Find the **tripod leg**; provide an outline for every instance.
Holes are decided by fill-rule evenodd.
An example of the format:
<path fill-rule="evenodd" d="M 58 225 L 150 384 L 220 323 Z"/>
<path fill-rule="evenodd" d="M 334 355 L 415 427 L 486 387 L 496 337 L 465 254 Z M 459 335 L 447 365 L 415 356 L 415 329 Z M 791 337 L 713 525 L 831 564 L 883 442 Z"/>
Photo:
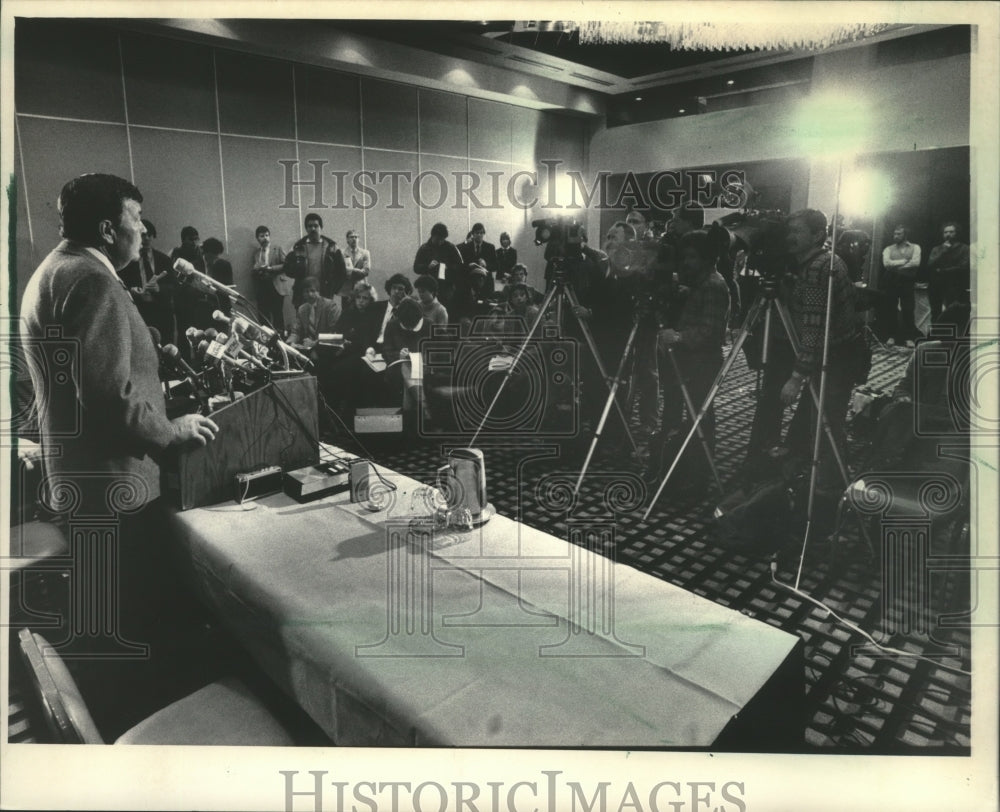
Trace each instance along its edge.
<path fill-rule="evenodd" d="M 666 484 L 695 433 L 701 421 L 711 405 L 728 373 L 735 362 L 742 347 L 765 302 L 762 294 L 752 306 L 731 350 L 710 389 L 700 410 L 693 420 L 692 425 L 677 455 L 655 494 L 643 517 L 644 520 L 648 519 Z"/>
<path fill-rule="evenodd" d="M 612 405 L 615 401 L 616 395 L 627 360 L 631 352 L 639 326 L 636 320 L 628 338 L 626 346 L 618 366 L 615 379 L 612 384 L 609 396 L 604 407 L 584 463 L 574 487 L 574 497 L 577 495 L 601 435 Z"/>
<path fill-rule="evenodd" d="M 600 373 L 606 384 L 610 389 L 612 385 L 591 332 L 586 322 L 578 318 L 577 321 L 583 334 Z M 638 447 L 631 433 L 627 419 L 619 403 L 615 400 L 613 404 L 621 420 L 634 454 L 638 455 Z M 572 306 L 577 307 L 581 304 L 572 289 L 567 287 L 564 291 Z"/>
<path fill-rule="evenodd" d="M 468 448 L 472 448 L 489 418 L 507 383 L 516 368 L 518 363 L 529 345 L 531 340 L 543 319 L 547 308 L 556 295 L 558 286 L 553 286 L 546 295 L 539 309 L 538 315 L 535 320 L 500 384 L 479 426 L 469 442 Z"/>
<path fill-rule="evenodd" d="M 672 349 L 668 348 L 667 352 L 681 390 L 688 413 L 692 418 L 695 414 L 695 408 L 687 388 L 683 381 L 678 363 Z M 714 479 L 721 493 L 724 491 L 714 460 L 712 452 L 700 424 L 697 428 L 697 433 L 704 451 Z"/>
<path fill-rule="evenodd" d="M 850 481 L 849 474 L 840 449 L 833 435 L 832 430 L 825 416 L 825 411 L 820 408 L 820 398 L 811 379 L 808 382 L 808 389 L 822 421 L 823 433 L 827 437 L 846 488 Z M 775 299 L 775 306 L 792 345 L 793 350 L 797 355 L 799 351 L 799 343 L 792 324 L 790 316 L 785 306 L 779 301 Z"/>

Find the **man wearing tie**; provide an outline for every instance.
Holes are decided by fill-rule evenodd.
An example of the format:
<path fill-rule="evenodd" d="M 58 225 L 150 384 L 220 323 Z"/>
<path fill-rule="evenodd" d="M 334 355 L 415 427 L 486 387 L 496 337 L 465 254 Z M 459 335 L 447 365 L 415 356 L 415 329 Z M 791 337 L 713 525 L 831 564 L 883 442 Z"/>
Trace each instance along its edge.
<path fill-rule="evenodd" d="M 350 229 L 346 234 L 348 249 L 344 252 L 346 266 L 348 274 L 344 289 L 340 292 L 344 295 L 350 295 L 356 283 L 368 277 L 371 271 L 371 256 L 369 250 L 358 245 L 358 235 L 354 229 Z"/>
<path fill-rule="evenodd" d="M 157 329 L 160 334 L 162 344 L 176 343 L 176 326 L 174 304 L 175 284 L 170 276 L 171 262 L 169 256 L 153 248 L 153 241 L 157 235 L 155 226 L 149 219 L 142 219 L 145 232 L 142 236 L 138 259 L 128 264 L 119 274 L 146 324 Z"/>
<path fill-rule="evenodd" d="M 304 293 L 306 301 L 298 308 L 295 321 L 292 327 L 289 343 L 295 345 L 301 345 L 310 350 L 317 344 L 320 333 L 333 333 L 342 313 L 341 298 L 338 294 L 331 298 L 322 297 L 319 290 L 319 284 L 317 280 L 309 278 L 303 282 Z"/>
<path fill-rule="evenodd" d="M 268 226 L 261 225 L 256 228 L 255 237 L 259 247 L 255 250 L 252 274 L 256 282 L 257 302 L 263 316 L 279 333 L 284 333 L 286 322 L 291 323 L 294 312 L 291 302 L 291 295 L 294 281 L 282 273 L 285 256 L 282 247 L 271 245 L 271 236 Z"/>
<path fill-rule="evenodd" d="M 472 240 L 459 246 L 459 250 L 467 271 L 471 272 L 472 266 L 477 266 L 486 270 L 487 274 L 487 290 L 491 293 L 494 289 L 494 275 L 498 269 L 498 264 L 495 245 L 484 241 L 485 229 L 482 223 L 475 223 L 472 229 Z"/>

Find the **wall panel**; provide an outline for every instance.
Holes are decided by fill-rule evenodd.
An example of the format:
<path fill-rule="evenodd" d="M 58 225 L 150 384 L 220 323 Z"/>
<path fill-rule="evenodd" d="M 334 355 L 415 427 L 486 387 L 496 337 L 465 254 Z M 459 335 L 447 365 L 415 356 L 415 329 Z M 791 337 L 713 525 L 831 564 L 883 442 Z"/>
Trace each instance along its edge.
<path fill-rule="evenodd" d="M 469 140 L 466 97 L 421 89 L 419 93 L 419 144 L 421 153 L 463 157 L 468 156 Z"/>
<path fill-rule="evenodd" d="M 319 141 L 338 144 L 360 145 L 360 82 L 359 77 L 306 65 L 295 65 L 296 108 L 299 139 L 306 141 Z"/>
<path fill-rule="evenodd" d="M 390 208 L 391 202 L 387 194 L 380 194 L 378 205 L 365 213 L 366 227 L 365 245 L 372 253 L 372 273 L 370 279 L 379 290 L 380 298 L 384 297 L 383 285 L 386 279 L 394 273 L 401 272 L 412 278 L 412 263 L 417 249 L 428 237 L 421 233 L 420 213 L 409 195 L 408 186 L 401 184 L 400 209 Z M 417 156 L 408 154 L 365 150 L 365 168 L 375 171 L 392 171 L 407 172 L 414 178 L 417 173 Z M 424 228 L 428 233 L 432 222 L 424 218 Z"/>
<path fill-rule="evenodd" d="M 19 18 L 15 25 L 16 82 L 15 103 L 18 112 L 100 121 L 125 122 L 117 32 L 85 23 Z"/>
<path fill-rule="evenodd" d="M 295 138 L 295 129 L 292 69 L 291 63 L 221 50 L 216 50 L 216 57 L 219 109 L 219 122 L 222 132 L 280 138 Z"/>
<path fill-rule="evenodd" d="M 19 122 L 24 160 L 24 183 L 29 189 L 29 200 L 35 244 L 35 256 L 40 259 L 59 242 L 59 218 L 56 204 L 59 193 L 66 182 L 82 173 L 99 172 L 115 174 L 125 178 L 130 178 L 126 132 L 125 126 L 39 119 L 21 116 Z"/>
<path fill-rule="evenodd" d="M 211 50 L 195 44 L 136 34 L 122 35 L 122 48 L 126 95 L 128 103 L 129 123 L 185 129 L 216 131 L 217 123 L 214 78 Z"/>
<path fill-rule="evenodd" d="M 131 128 L 136 183 L 144 195 L 143 212 L 156 225 L 158 233 L 158 247 L 167 253 L 180 244 L 180 229 L 186 225 L 192 225 L 198 229 L 202 241 L 209 237 L 215 237 L 226 243 L 218 136 L 139 128 Z"/>
<path fill-rule="evenodd" d="M 417 150 L 417 88 L 364 78 L 361 82 L 363 135 L 363 142 L 365 147 L 413 152 Z"/>
<path fill-rule="evenodd" d="M 223 172 L 229 242 L 228 255 L 233 266 L 235 281 L 240 291 L 249 296 L 253 294 L 253 284 L 250 272 L 257 243 L 254 236 L 257 225 L 267 225 L 270 230 L 273 244 L 286 248 L 300 236 L 299 210 L 282 208 L 286 194 L 284 170 L 279 160 L 295 158 L 295 142 L 289 141 L 223 136 L 222 141 Z"/>
<path fill-rule="evenodd" d="M 469 157 L 501 161 L 511 161 L 511 145 L 512 113 L 514 109 L 510 105 L 470 98 L 468 123 L 469 135 Z"/>

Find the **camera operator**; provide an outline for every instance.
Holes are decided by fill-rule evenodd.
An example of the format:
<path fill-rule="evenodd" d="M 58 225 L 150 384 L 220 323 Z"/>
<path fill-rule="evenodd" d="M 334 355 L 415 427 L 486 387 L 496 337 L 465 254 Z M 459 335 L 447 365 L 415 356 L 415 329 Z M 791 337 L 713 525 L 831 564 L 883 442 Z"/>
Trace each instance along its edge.
<path fill-rule="evenodd" d="M 779 443 L 784 408 L 791 406 L 802 395 L 784 443 L 792 453 L 804 460 L 812 455 L 812 435 L 816 422 L 814 401 L 806 389 L 811 379 L 818 394 L 824 348 L 828 282 L 831 271 L 831 253 L 824 249 L 827 223 L 825 215 L 816 209 L 804 209 L 790 215 L 787 222 L 786 249 L 795 269 L 781 281 L 777 297 L 788 306 L 791 324 L 799 342 L 799 353 L 795 354 L 779 320 L 772 322 L 772 338 L 748 448 L 746 474 L 752 474 L 759 466 L 768 450 Z M 844 450 L 844 428 L 848 403 L 853 386 L 866 380 L 871 363 L 870 350 L 862 332 L 863 316 L 856 306 L 856 291 L 844 262 L 837 256 L 832 259 L 833 289 L 830 316 L 828 369 L 824 413 L 839 449 Z M 834 458 L 824 441 L 821 474 L 829 477 Z"/>
<path fill-rule="evenodd" d="M 660 378 L 663 401 L 660 435 L 650 445 L 651 452 L 647 475 L 647 481 L 659 480 L 673 462 L 670 452 L 671 433 L 681 426 L 685 403 L 681 386 L 685 386 L 696 410 L 701 407 L 723 363 L 722 349 L 730 310 L 730 295 L 725 281 L 716 268 L 716 251 L 705 230 L 695 230 L 685 234 L 678 242 L 681 293 L 687 292 L 674 328 L 662 328 L 657 335 L 657 348 L 662 357 Z M 689 446 L 686 453 L 692 464 L 685 488 L 702 487 L 711 470 L 699 444 Z M 710 449 L 714 451 L 715 417 L 711 407 L 700 424 Z M 665 356 L 668 351 L 672 353 L 676 366 Z"/>

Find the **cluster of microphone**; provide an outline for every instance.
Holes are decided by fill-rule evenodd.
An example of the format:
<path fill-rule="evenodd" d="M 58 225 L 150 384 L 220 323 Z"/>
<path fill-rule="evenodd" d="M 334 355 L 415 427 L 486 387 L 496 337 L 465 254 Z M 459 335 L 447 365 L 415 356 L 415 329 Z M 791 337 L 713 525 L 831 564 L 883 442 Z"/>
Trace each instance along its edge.
<path fill-rule="evenodd" d="M 269 382 L 273 372 L 298 368 L 307 369 L 312 366 L 311 360 L 295 348 L 284 342 L 276 331 L 243 315 L 228 316 L 219 309 L 212 314 L 213 321 L 226 330 L 188 328 L 184 336 L 187 352 L 183 353 L 175 344 L 160 345 L 161 336 L 155 328 L 149 328 L 159 356 L 162 379 L 180 381 L 169 390 L 169 399 L 196 399 L 202 413 L 207 414 L 213 410 L 213 399 L 232 400 Z M 239 296 L 232 289 L 199 272 L 184 260 L 178 258 L 174 267 L 180 276 L 196 276 L 199 281 L 234 298 Z"/>

